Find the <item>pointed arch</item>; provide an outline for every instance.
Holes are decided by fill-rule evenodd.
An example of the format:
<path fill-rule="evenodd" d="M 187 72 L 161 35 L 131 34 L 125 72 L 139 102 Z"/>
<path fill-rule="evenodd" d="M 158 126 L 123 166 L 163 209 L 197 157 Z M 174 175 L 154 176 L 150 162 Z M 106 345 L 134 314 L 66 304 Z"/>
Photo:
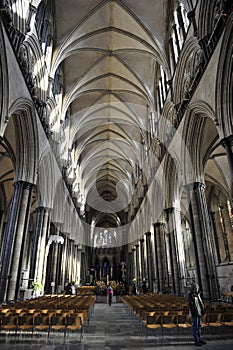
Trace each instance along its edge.
<path fill-rule="evenodd" d="M 15 180 L 22 180 L 34 184 L 36 183 L 37 175 L 39 153 L 38 138 L 38 131 L 35 110 L 32 101 L 22 98 L 18 98 L 10 107 L 9 114 L 11 115 L 10 120 L 13 124 L 14 128 L 16 142 L 16 163 Z"/>

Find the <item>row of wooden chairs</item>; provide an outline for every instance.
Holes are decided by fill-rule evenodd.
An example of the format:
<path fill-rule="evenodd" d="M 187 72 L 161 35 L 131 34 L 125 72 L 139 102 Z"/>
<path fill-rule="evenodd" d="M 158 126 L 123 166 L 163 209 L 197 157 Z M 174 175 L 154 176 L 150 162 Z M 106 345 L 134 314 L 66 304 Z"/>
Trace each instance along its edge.
<path fill-rule="evenodd" d="M 74 296 L 56 298 L 56 297 L 52 298 L 43 296 L 38 298 L 21 301 L 16 302 L 11 304 L 1 305 L 0 310 L 0 314 L 10 312 L 13 310 L 17 311 L 18 313 L 24 310 L 41 310 L 62 309 L 60 310 L 68 309 L 72 309 L 85 308 L 92 309 L 95 300 L 94 296 Z"/>
<path fill-rule="evenodd" d="M 11 304 L 5 305 L 9 308 L 16 308 L 14 307 L 22 308 L 26 307 L 37 308 L 44 308 L 48 307 L 50 308 L 55 307 L 53 308 L 59 307 L 59 308 L 72 306 L 73 307 L 85 306 L 86 305 L 93 304 L 94 300 L 94 296 L 88 295 L 64 295 L 66 296 L 61 295 L 57 295 L 53 296 L 46 295 L 40 297 L 16 302 Z"/>
<path fill-rule="evenodd" d="M 49 338 L 51 332 L 63 332 L 65 337 L 68 332 L 80 331 L 80 341 L 82 336 L 84 327 L 83 319 L 80 313 L 68 315 L 66 313 L 56 314 L 51 316 L 44 314 L 33 315 L 29 314 L 21 316 L 20 315 L 2 316 L 0 318 L 0 328 L 1 332 L 14 332 L 16 336 L 16 334 L 20 332 L 22 333 L 28 332 L 32 335 L 36 332 L 46 332 Z"/>
<path fill-rule="evenodd" d="M 124 296 L 123 301 L 128 305 L 132 312 L 142 324 L 148 328 L 163 329 L 182 329 L 191 327 L 191 321 L 189 313 L 187 298 L 171 295 L 166 295 L 148 294 L 150 295 L 134 296 Z M 209 327 L 233 326 L 233 307 L 229 307 L 229 305 L 222 304 L 206 301 L 205 314 L 203 318 L 203 327 Z"/>
<path fill-rule="evenodd" d="M 186 315 L 177 313 L 169 314 L 160 313 L 158 312 L 151 316 L 147 316 L 146 325 L 149 328 L 155 328 L 153 329 L 164 328 L 170 329 L 179 328 L 188 328 L 192 327 L 190 315 Z M 233 312 L 223 313 L 213 313 L 205 314 L 203 317 L 202 327 L 207 328 L 226 327 L 233 327 Z"/>
<path fill-rule="evenodd" d="M 94 295 L 94 290 L 96 286 L 81 286 L 77 288 L 77 292 L 78 296 L 79 294 L 84 295 L 82 294 L 90 295 L 88 294 Z"/>
<path fill-rule="evenodd" d="M 36 331 L 38 332 L 43 331 L 47 331 L 49 337 L 50 331 L 64 331 L 64 335 L 66 335 L 67 331 L 81 330 L 80 334 L 81 336 L 84 326 L 89 324 L 89 318 L 92 312 L 95 300 L 95 296 L 51 296 L 47 295 L 38 298 L 16 302 L 12 304 L 2 305 L 0 308 L 0 330 L 5 332 L 14 331 L 15 333 L 30 330 L 32 335 Z"/>

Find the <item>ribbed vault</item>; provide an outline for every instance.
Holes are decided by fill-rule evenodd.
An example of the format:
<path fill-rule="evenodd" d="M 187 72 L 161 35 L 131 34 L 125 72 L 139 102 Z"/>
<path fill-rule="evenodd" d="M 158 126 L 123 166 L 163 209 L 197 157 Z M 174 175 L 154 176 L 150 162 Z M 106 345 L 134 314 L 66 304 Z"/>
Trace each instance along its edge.
<path fill-rule="evenodd" d="M 143 152 L 142 145 L 148 128 L 147 124 L 149 113 L 154 112 L 155 100 L 155 79 L 157 66 L 162 65 L 169 75 L 165 58 L 166 36 L 166 28 L 168 20 L 168 9 L 165 1 L 159 0 L 155 2 L 148 0 L 142 2 L 138 1 L 83 0 L 77 1 L 69 1 L 69 6 L 63 1 L 59 0 L 55 2 L 56 27 L 56 46 L 53 57 L 52 70 L 54 76 L 58 69 L 62 69 L 63 79 L 64 98 L 62 108 L 63 117 L 69 125 L 69 149 L 74 152 L 73 162 L 85 202 L 92 214 L 92 222 L 105 227 L 118 226 L 122 223 L 118 213 L 126 210 L 130 202 L 135 186 L 134 180 L 136 169 L 143 167 Z"/>

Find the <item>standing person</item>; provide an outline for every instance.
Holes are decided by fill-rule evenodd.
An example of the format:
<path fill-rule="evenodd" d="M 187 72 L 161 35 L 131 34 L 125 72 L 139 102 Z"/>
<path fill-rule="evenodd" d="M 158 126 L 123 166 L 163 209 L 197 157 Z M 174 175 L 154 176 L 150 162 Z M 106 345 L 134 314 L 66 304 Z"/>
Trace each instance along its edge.
<path fill-rule="evenodd" d="M 132 291 L 133 295 L 137 295 L 137 289 L 135 284 L 134 283 Z"/>
<path fill-rule="evenodd" d="M 147 291 L 146 282 L 147 281 L 143 280 L 142 285 L 143 294 L 146 294 Z"/>
<path fill-rule="evenodd" d="M 201 339 L 201 333 L 202 317 L 204 314 L 204 305 L 200 295 L 200 290 L 198 284 L 194 283 L 192 283 L 191 288 L 188 295 L 188 303 L 191 316 L 192 324 L 192 332 L 196 346 L 201 346 L 205 344 L 207 343 Z"/>
<path fill-rule="evenodd" d="M 111 306 L 112 302 L 113 293 L 113 289 L 111 285 L 110 283 L 107 289 L 108 297 L 109 306 Z"/>
<path fill-rule="evenodd" d="M 69 282 L 65 287 L 65 294 L 67 295 L 71 295 L 72 293 L 71 283 Z"/>
<path fill-rule="evenodd" d="M 72 295 L 76 295 L 76 289 L 75 284 L 76 283 L 72 282 L 71 287 L 71 293 Z"/>

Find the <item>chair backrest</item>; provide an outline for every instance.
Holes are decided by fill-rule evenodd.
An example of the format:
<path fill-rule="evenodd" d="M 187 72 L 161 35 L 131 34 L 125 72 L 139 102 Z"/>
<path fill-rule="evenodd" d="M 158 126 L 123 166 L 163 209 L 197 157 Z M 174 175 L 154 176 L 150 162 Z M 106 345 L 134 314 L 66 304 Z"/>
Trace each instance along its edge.
<path fill-rule="evenodd" d="M 218 322 L 222 322 L 222 313 L 210 312 L 212 313 L 209 313 L 207 318 L 208 322 L 212 322 L 214 323 Z"/>
<path fill-rule="evenodd" d="M 177 315 L 175 314 L 169 314 L 171 315 L 166 315 L 162 316 L 162 325 L 167 324 L 177 324 Z"/>
<path fill-rule="evenodd" d="M 49 325 L 50 323 L 50 319 L 47 315 L 45 316 L 39 315 L 34 318 L 34 322 L 35 326 L 45 325 Z"/>
<path fill-rule="evenodd" d="M 62 325 L 66 325 L 66 317 L 62 316 L 59 316 L 55 315 L 57 316 L 52 316 L 50 322 L 51 326 Z"/>
<path fill-rule="evenodd" d="M 232 322 L 233 325 L 233 313 L 231 312 L 225 312 L 223 315 L 223 322 Z"/>
<path fill-rule="evenodd" d="M 72 316 L 66 318 L 67 326 L 80 326 L 82 325 L 82 321 L 80 316 L 76 315 L 72 315 Z"/>
<path fill-rule="evenodd" d="M 191 320 L 189 315 L 185 314 L 178 314 L 177 319 L 177 323 L 180 324 L 184 324 L 188 325 L 189 323 L 191 326 Z"/>
<path fill-rule="evenodd" d="M 33 325 L 34 323 L 34 319 L 32 315 L 27 315 L 23 316 L 19 316 L 18 319 L 18 323 L 20 326 L 25 325 Z"/>
<path fill-rule="evenodd" d="M 15 325 L 15 327 L 18 323 L 18 316 L 14 315 L 15 316 L 9 315 L 11 316 L 3 316 L 2 319 L 2 325 L 5 326 L 12 325 L 10 326 Z"/>

